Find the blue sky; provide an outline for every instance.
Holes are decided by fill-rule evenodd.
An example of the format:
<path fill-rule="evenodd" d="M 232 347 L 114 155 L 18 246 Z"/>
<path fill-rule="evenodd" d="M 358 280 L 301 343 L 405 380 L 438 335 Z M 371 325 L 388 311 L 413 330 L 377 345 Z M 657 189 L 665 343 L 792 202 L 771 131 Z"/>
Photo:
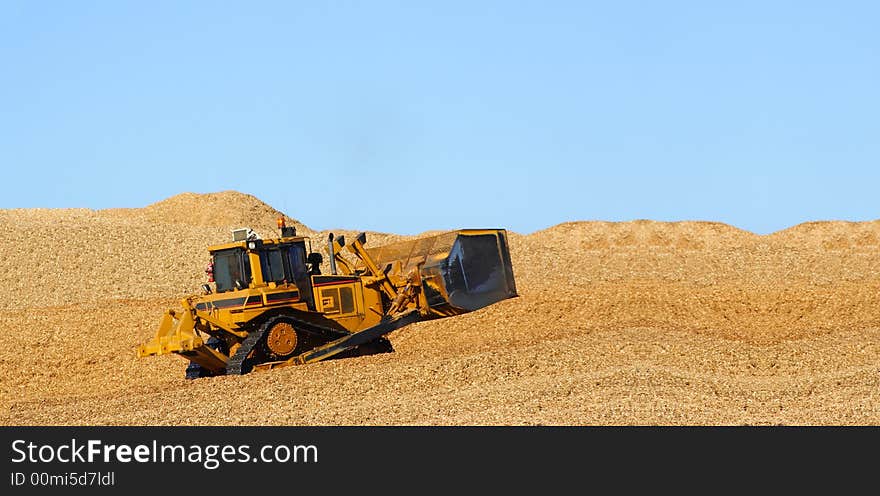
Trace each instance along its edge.
<path fill-rule="evenodd" d="M 880 29 L 880 2 L 545 2 L 25 2 L 0 3 L 0 157 L 6 186 L 0 207 L 139 207 L 184 191 L 206 192 L 233 189 L 253 194 L 312 227 L 365 229 L 409 233 L 431 229 L 496 226 L 526 233 L 569 220 L 718 220 L 764 234 L 810 219 L 870 220 L 880 218 Z"/>

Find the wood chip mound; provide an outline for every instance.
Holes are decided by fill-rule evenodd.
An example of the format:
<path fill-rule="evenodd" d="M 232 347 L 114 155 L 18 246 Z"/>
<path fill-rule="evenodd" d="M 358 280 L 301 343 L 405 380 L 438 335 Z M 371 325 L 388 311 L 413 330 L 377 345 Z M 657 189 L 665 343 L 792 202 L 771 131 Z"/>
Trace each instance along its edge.
<path fill-rule="evenodd" d="M 412 325 L 390 335 L 396 353 L 327 362 L 241 376 L 184 381 L 185 361 L 173 356 L 136 359 L 134 347 L 152 336 L 163 311 L 203 283 L 208 245 L 228 241 L 231 229 L 247 226 L 269 237 L 279 212 L 252 196 L 230 191 L 210 194 L 185 193 L 141 209 L 0 210 L 0 322 L 8 342 L 0 353 L 0 425 L 252 425 L 727 424 L 880 424 L 880 222 L 810 222 L 764 237 L 713 222 L 571 222 L 527 235 L 511 234 L 512 259 L 520 296 L 462 316 Z M 312 238 L 315 250 L 322 250 L 328 231 L 316 232 L 289 216 L 288 223 Z M 407 237 L 369 232 L 369 245 L 376 246 Z"/>

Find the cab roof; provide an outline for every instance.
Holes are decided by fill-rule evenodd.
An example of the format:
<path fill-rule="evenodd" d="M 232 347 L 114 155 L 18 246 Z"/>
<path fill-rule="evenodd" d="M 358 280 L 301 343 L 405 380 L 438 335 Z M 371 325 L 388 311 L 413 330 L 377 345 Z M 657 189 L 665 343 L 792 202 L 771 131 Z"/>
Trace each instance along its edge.
<path fill-rule="evenodd" d="M 274 238 L 264 239 L 258 239 L 247 241 L 236 241 L 223 244 L 209 246 L 207 250 L 211 253 L 223 250 L 238 248 L 246 250 L 248 249 L 248 243 L 255 242 L 257 246 L 276 245 L 290 244 L 298 242 L 302 242 L 309 239 L 308 237 L 300 236 L 295 236 L 291 237 Z"/>

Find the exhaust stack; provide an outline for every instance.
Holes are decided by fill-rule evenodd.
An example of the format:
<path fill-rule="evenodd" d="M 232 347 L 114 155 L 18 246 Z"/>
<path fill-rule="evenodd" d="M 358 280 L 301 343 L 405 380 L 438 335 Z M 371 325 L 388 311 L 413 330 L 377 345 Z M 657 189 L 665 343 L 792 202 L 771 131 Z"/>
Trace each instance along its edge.
<path fill-rule="evenodd" d="M 328 248 L 330 269 L 332 275 L 337 275 L 336 259 L 334 245 L 334 234 L 330 233 L 328 237 Z"/>

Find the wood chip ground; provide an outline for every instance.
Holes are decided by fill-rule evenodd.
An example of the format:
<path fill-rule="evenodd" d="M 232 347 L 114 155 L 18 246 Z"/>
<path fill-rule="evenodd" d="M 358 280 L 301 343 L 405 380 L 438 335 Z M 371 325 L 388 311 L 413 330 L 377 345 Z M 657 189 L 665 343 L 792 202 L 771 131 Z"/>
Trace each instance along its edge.
<path fill-rule="evenodd" d="M 762 237 L 723 224 L 704 222 L 571 222 L 527 235 L 511 234 L 512 259 L 520 296 L 467 315 L 409 326 L 390 335 L 396 352 L 240 376 L 184 381 L 185 362 L 176 356 L 135 359 L 135 347 L 152 336 L 163 311 L 203 283 L 208 245 L 228 240 L 231 228 L 249 226 L 270 236 L 278 212 L 252 196 L 234 192 L 203 194 L 185 193 L 142 209 L 0 210 L 0 325 L 6 341 L 0 353 L 0 425 L 261 425 L 718 424 L 880 424 L 880 223 L 814 222 Z M 297 220 L 291 222 L 321 249 L 327 232 L 313 232 Z M 371 246 L 405 237 L 369 233 Z"/>

